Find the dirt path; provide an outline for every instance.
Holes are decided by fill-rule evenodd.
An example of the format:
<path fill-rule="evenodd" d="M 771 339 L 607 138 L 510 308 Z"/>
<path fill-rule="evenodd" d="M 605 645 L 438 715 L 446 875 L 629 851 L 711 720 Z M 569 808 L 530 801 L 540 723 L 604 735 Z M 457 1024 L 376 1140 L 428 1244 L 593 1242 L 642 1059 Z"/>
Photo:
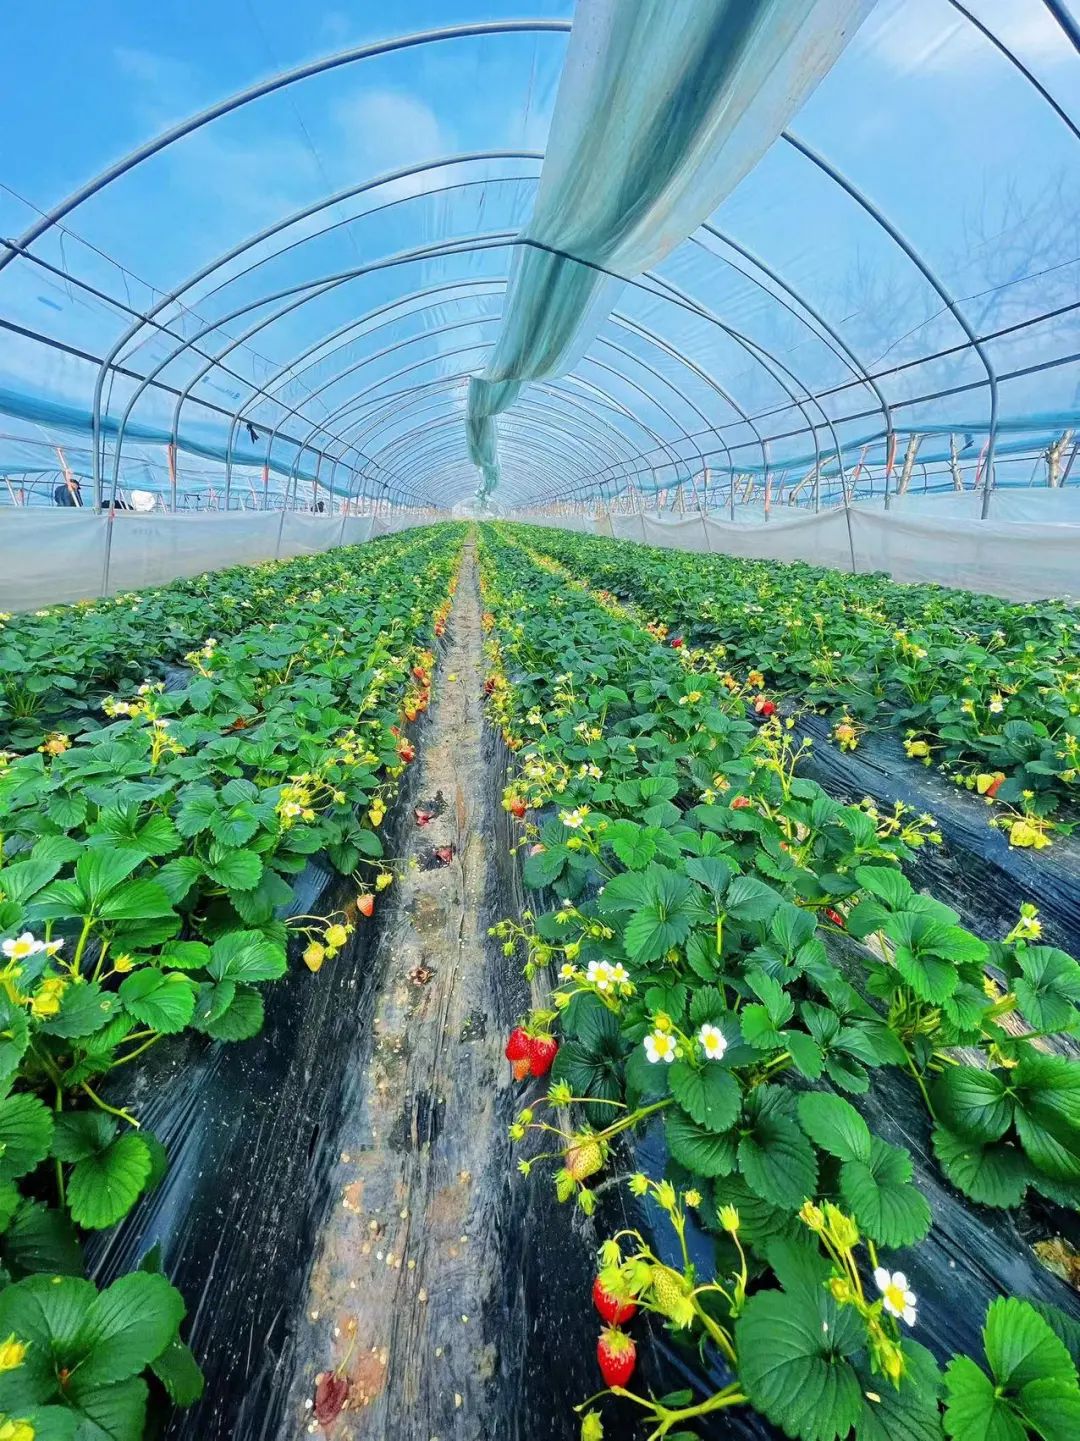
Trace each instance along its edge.
<path fill-rule="evenodd" d="M 483 1441 L 501 1434 L 486 1418 L 495 1388 L 503 1281 L 500 1233 L 510 1168 L 506 1124 L 515 1105 L 502 1049 L 507 1021 L 522 1004 L 511 967 L 493 962 L 499 953 L 486 936 L 485 897 L 495 882 L 492 809 L 499 801 L 485 760 L 481 693 L 482 641 L 474 552 L 466 551 L 429 725 L 418 752 L 420 805 L 439 812 L 428 824 L 409 828 L 405 875 L 378 903 L 389 910 L 373 965 L 381 976 L 372 1033 L 357 1037 L 355 1104 L 342 1127 L 335 1202 L 315 1259 L 288 1419 L 278 1441 L 313 1433 L 353 1441 Z M 339 1371 L 348 1386 L 346 1405 L 334 1421 L 316 1420 L 317 1375 Z"/>

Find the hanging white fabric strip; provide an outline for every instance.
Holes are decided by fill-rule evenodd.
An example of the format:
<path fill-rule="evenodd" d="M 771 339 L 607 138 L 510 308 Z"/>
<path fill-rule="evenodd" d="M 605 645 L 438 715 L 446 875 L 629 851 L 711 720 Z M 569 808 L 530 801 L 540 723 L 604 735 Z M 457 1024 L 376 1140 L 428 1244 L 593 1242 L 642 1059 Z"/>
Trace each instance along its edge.
<path fill-rule="evenodd" d="M 490 491 L 498 480 L 494 416 L 512 405 L 524 383 L 570 370 L 616 301 L 620 277 L 631 278 L 656 264 L 695 229 L 753 167 L 838 57 L 875 0 L 578 0 L 533 215 L 516 248 L 509 293 L 499 336 L 486 371 L 469 385 L 467 429 L 470 456 L 483 472 L 481 495 Z"/>

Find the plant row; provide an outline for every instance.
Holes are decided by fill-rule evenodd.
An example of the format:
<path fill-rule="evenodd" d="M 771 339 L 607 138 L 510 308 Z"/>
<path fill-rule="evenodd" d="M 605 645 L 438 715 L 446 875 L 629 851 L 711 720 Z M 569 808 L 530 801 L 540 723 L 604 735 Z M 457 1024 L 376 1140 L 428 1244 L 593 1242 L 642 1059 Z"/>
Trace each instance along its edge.
<path fill-rule="evenodd" d="M 56 734 L 92 728 L 101 722 L 100 702 L 106 694 L 127 683 L 163 679 L 167 667 L 207 640 L 233 636 L 253 626 L 286 619 L 340 581 L 342 561 L 360 554 L 360 546 L 286 562 L 238 566 L 100 600 L 50 607 L 34 612 L 0 616 L 0 744 L 20 751 L 56 742 Z M 381 539 L 364 545 L 365 567 L 391 565 L 398 549 L 390 539 Z"/>
<path fill-rule="evenodd" d="M 514 532 L 531 547 L 564 562 L 584 580 L 621 598 L 633 597 L 658 637 L 682 642 L 739 686 L 770 699 L 790 698 L 832 716 L 831 738 L 843 749 L 854 750 L 868 732 L 904 732 L 907 756 L 926 765 L 938 764 L 951 779 L 985 797 L 994 808 L 992 823 L 1005 830 L 1014 846 L 1043 848 L 1054 830 L 1071 830 L 1080 794 L 1080 616 L 1072 602 L 1015 604 L 993 597 L 928 585 L 899 585 L 880 574 L 855 575 L 808 565 L 700 555 L 537 527 L 520 527 Z"/>
<path fill-rule="evenodd" d="M 930 1111 L 935 1154 L 950 1184 L 984 1205 L 1016 1206 L 1029 1188 L 1071 1207 L 1080 1196 L 1080 1070 L 1048 1049 L 1048 1038 L 1076 1032 L 1080 969 L 1066 954 L 1038 944 L 1038 918 L 1028 910 L 998 943 L 972 935 L 946 905 L 915 892 L 902 874 L 926 823 L 838 802 L 796 772 L 800 751 L 779 716 L 755 726 L 740 695 L 649 635 L 621 606 L 603 602 L 514 543 L 521 530 L 485 527 L 480 551 L 490 713 L 517 759 L 503 805 L 521 821 L 525 884 L 555 898 L 551 909 L 497 926 L 508 955 L 524 948 L 528 975 L 555 970 L 551 996 L 516 1028 L 506 1048 L 517 1075 L 551 1075 L 548 1093 L 518 1116 L 511 1134 L 541 1143 L 520 1169 L 551 1159 L 558 1194 L 590 1213 L 622 1132 L 660 1126 L 669 1156 L 664 1178 L 633 1177 L 630 1189 L 652 1198 L 674 1230 L 674 1265 L 660 1256 L 657 1240 L 626 1231 L 604 1244 L 594 1300 L 607 1321 L 630 1321 L 639 1308 L 654 1313 L 731 1380 L 696 1401 L 690 1393 L 657 1400 L 629 1390 L 635 1342 L 617 1323 L 603 1333 L 597 1355 L 607 1387 L 636 1406 L 655 1436 L 691 1436 L 696 1419 L 747 1402 L 791 1436 L 817 1441 L 1038 1436 L 1063 1441 L 1080 1425 L 1076 1326 L 1059 1312 L 1003 1297 L 989 1308 L 983 1358 L 953 1357 L 944 1373 L 917 1336 L 918 1301 L 888 1251 L 922 1242 L 933 1220 L 907 1151 L 874 1134 L 851 1099 L 906 1072 Z M 695 1227 L 713 1235 L 716 1261 L 709 1275 L 691 1261 L 686 1234 Z M 603 1436 L 602 1418 L 584 1402 L 583 1438 Z"/>
<path fill-rule="evenodd" d="M 377 832 L 413 750 L 403 727 L 428 706 L 435 640 L 445 626 L 461 540 L 460 527 L 447 527 L 319 557 L 320 584 L 285 619 L 239 629 L 230 639 L 206 638 L 190 657 L 190 680 L 174 692 L 149 679 L 104 699 L 102 722 L 52 751 L 29 751 L 0 771 L 0 1168 L 0 1433 L 6 1441 L 139 1441 L 148 1403 L 147 1366 L 176 1404 L 190 1404 L 202 1390 L 199 1369 L 178 1333 L 184 1302 L 152 1264 L 99 1292 L 84 1278 L 79 1234 L 115 1226 L 166 1171 L 166 1151 L 130 1111 L 110 1102 L 110 1081 L 166 1038 L 189 1030 L 215 1041 L 242 1041 L 259 1032 L 263 1019 L 262 984 L 285 975 L 289 944 L 314 974 L 340 950 L 394 876 Z M 357 900 L 340 916 L 291 916 L 293 880 L 317 851 L 357 882 Z M 267 573 L 272 591 L 283 598 L 311 578 L 307 560 Z"/>

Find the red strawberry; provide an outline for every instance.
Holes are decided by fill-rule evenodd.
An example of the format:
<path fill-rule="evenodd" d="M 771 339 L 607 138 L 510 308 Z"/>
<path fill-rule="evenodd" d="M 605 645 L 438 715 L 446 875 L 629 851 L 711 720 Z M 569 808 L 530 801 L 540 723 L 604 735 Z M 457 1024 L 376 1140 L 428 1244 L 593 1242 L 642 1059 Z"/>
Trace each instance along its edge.
<path fill-rule="evenodd" d="M 755 711 L 767 719 L 771 717 L 776 711 L 776 706 L 775 702 L 763 696 L 759 696 L 755 702 Z"/>
<path fill-rule="evenodd" d="M 425 669 L 421 666 L 417 665 L 412 668 L 412 674 L 415 679 L 422 683 L 426 683 L 427 677 Z"/>
<path fill-rule="evenodd" d="M 998 791 L 1005 780 L 1004 774 L 998 773 L 990 786 L 986 788 L 985 795 L 991 799 L 995 798 Z"/>
<path fill-rule="evenodd" d="M 684 639 L 680 636 L 676 636 L 670 642 L 671 648 L 682 648 L 684 644 Z"/>
<path fill-rule="evenodd" d="M 410 744 L 404 743 L 398 747 L 399 758 L 406 764 L 411 763 L 415 757 L 415 748 Z"/>
<path fill-rule="evenodd" d="M 357 906 L 360 913 L 364 916 L 370 918 L 373 913 L 375 901 L 374 895 L 370 893 L 366 893 L 359 896 L 357 902 Z"/>
<path fill-rule="evenodd" d="M 750 798 L 743 796 L 736 796 L 730 801 L 730 809 L 740 809 L 752 807 L 752 802 Z"/>
<path fill-rule="evenodd" d="M 611 1325 L 616 1325 L 629 1320 L 636 1314 L 637 1306 L 633 1301 L 623 1301 L 611 1294 L 603 1285 L 601 1279 L 598 1275 L 593 1282 L 592 1295 L 594 1306 L 604 1321 Z"/>
<path fill-rule="evenodd" d="M 453 845 L 445 845 L 434 848 L 434 854 L 438 862 L 442 865 L 449 865 L 453 859 L 454 853 Z"/>
<path fill-rule="evenodd" d="M 324 1372 L 317 1375 L 313 1412 L 315 1420 L 322 1426 L 328 1426 L 335 1421 L 344 1408 L 349 1392 L 349 1383 L 347 1378 L 334 1372 Z"/>
<path fill-rule="evenodd" d="M 845 919 L 843 915 L 835 909 L 826 906 L 824 913 L 827 919 L 838 928 L 843 929 L 845 925 Z"/>
<path fill-rule="evenodd" d="M 636 1364 L 636 1346 L 633 1340 L 624 1332 L 615 1327 L 609 1327 L 602 1332 L 597 1345 L 597 1359 L 605 1385 L 609 1387 L 624 1387 L 632 1377 Z"/>
<path fill-rule="evenodd" d="M 504 1053 L 507 1059 L 512 1062 L 528 1058 L 529 1045 L 530 1037 L 523 1027 L 515 1026 L 511 1032 Z"/>
<path fill-rule="evenodd" d="M 558 1050 L 558 1042 L 550 1035 L 530 1036 L 529 1045 L 529 1051 L 530 1071 L 533 1076 L 540 1077 L 546 1075 L 550 1070 Z"/>
<path fill-rule="evenodd" d="M 520 819 L 524 818 L 527 809 L 525 804 L 521 799 L 516 799 L 511 802 L 510 808 L 511 812 L 516 818 Z"/>
<path fill-rule="evenodd" d="M 515 1080 L 520 1081 L 524 1079 L 529 1073 L 529 1062 L 527 1058 L 521 1058 L 512 1062 L 512 1071 Z"/>
<path fill-rule="evenodd" d="M 485 680 L 484 687 L 484 694 L 490 696 L 495 688 L 496 682 L 494 677 L 489 677 Z"/>

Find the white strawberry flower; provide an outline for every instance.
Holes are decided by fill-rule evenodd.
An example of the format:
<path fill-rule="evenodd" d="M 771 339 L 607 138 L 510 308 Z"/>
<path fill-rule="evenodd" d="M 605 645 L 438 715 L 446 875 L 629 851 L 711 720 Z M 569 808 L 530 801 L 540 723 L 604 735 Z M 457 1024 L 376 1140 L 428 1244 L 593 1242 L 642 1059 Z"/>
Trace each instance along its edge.
<path fill-rule="evenodd" d="M 27 931 L 15 939 L 7 939 L 3 941 L 1 948 L 5 957 L 12 960 L 21 960 L 37 953 L 45 947 L 45 943 L 35 939 L 31 932 Z"/>
<path fill-rule="evenodd" d="M 587 981 L 595 986 L 598 990 L 603 991 L 608 990 L 612 982 L 612 968 L 608 962 L 592 960 L 588 964 L 586 975 Z"/>
<path fill-rule="evenodd" d="M 714 1025 L 706 1023 L 702 1025 L 698 1033 L 698 1039 L 705 1053 L 706 1059 L 713 1060 L 718 1060 L 722 1058 L 727 1048 L 727 1040 L 720 1029 Z"/>
<path fill-rule="evenodd" d="M 906 1275 L 900 1272 L 892 1273 L 879 1266 L 874 1272 L 874 1281 L 883 1297 L 885 1309 L 893 1316 L 904 1321 L 908 1326 L 914 1326 L 916 1322 L 916 1296 L 908 1287 Z"/>
<path fill-rule="evenodd" d="M 675 1058 L 677 1048 L 675 1038 L 669 1033 L 656 1030 L 644 1036 L 644 1045 L 648 1061 L 655 1064 L 661 1062 L 671 1063 Z"/>
<path fill-rule="evenodd" d="M 630 979 L 628 971 L 622 963 L 618 962 L 610 967 L 610 979 L 613 984 L 621 986 L 627 984 Z"/>

